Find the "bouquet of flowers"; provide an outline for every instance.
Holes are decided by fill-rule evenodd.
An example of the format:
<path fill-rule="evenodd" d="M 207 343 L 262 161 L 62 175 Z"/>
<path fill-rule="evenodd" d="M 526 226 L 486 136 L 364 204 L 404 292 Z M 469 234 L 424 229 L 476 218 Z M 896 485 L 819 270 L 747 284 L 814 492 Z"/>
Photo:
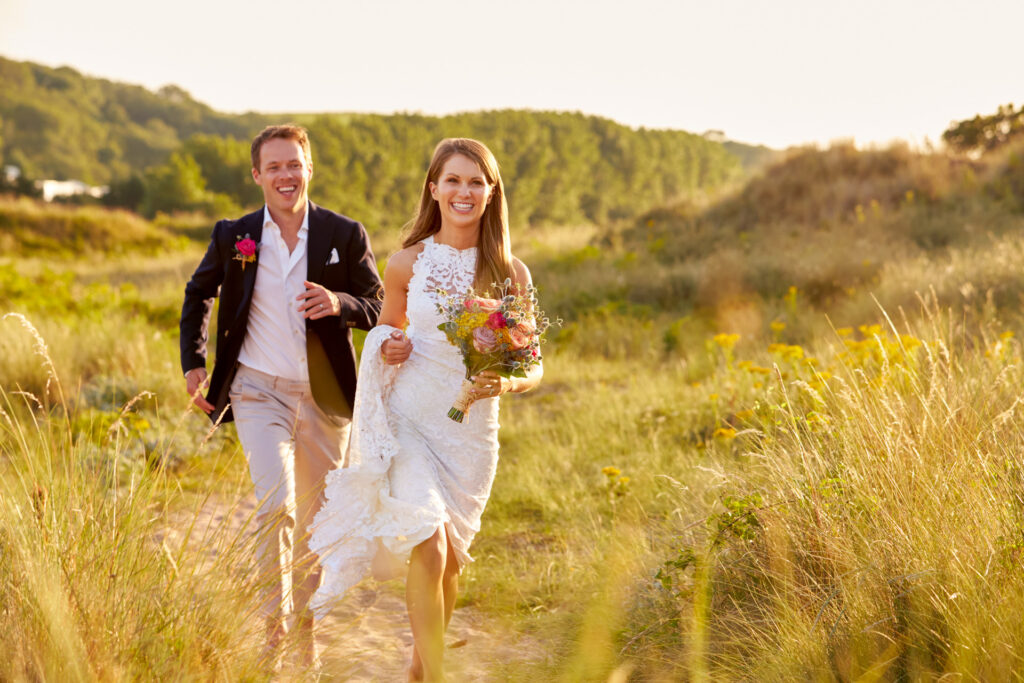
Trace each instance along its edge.
<path fill-rule="evenodd" d="M 453 406 L 448 412 L 448 418 L 461 423 L 473 400 L 470 392 L 474 385 L 470 378 L 485 370 L 492 370 L 504 377 L 525 377 L 528 370 L 541 362 L 540 342 L 551 322 L 538 308 L 535 288 L 531 285 L 513 288 L 510 278 L 500 285 L 492 285 L 501 297 L 496 299 L 477 296 L 472 289 L 464 296 L 452 296 L 442 289 L 437 290 L 442 302 L 436 305 L 444 320 L 438 327 L 459 350 L 466 368 L 466 374 L 459 394 Z"/>

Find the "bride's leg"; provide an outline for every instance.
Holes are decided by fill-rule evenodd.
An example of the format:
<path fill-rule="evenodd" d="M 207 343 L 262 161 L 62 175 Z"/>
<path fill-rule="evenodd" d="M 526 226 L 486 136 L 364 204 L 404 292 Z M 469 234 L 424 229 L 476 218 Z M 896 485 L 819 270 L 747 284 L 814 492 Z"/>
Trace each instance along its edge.
<path fill-rule="evenodd" d="M 458 560 L 448 534 L 447 545 L 447 555 L 442 583 L 444 614 L 444 631 L 448 629 L 457 595 L 459 571 Z M 409 681 L 423 681 L 423 667 L 418 651 L 414 645 L 412 655 L 412 659 L 409 671 Z"/>
<path fill-rule="evenodd" d="M 445 625 L 445 598 L 442 585 L 446 573 L 447 537 L 443 525 L 427 540 L 416 546 L 411 553 L 406 590 L 407 607 L 415 645 L 413 667 L 410 671 L 410 678 L 415 679 L 416 658 L 420 660 L 424 681 L 444 681 L 443 666 L 443 636 Z"/>
<path fill-rule="evenodd" d="M 444 608 L 444 630 L 446 631 L 449 625 L 457 597 L 459 573 L 459 566 L 456 554 L 451 542 L 450 534 L 446 534 L 446 560 L 442 583 Z"/>

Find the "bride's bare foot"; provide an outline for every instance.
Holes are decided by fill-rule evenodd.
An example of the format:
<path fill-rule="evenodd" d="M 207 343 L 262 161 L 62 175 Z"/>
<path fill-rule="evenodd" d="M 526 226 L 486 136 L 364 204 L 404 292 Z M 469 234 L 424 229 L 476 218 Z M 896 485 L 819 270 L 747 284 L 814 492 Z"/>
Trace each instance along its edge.
<path fill-rule="evenodd" d="M 423 667 L 417 650 L 414 646 L 410 665 L 408 671 L 408 681 L 411 683 L 417 683 L 423 681 L 424 679 Z"/>

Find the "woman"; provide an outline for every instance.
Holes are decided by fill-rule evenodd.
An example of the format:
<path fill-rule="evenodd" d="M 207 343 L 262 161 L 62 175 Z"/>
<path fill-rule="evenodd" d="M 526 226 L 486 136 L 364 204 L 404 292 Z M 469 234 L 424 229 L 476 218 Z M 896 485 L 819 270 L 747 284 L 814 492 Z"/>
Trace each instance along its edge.
<path fill-rule="evenodd" d="M 311 547 L 321 556 L 326 580 L 314 600 L 319 611 L 361 579 L 372 566 L 376 576 L 384 564 L 408 561 L 406 601 L 415 644 L 409 680 L 443 680 L 443 637 L 454 607 L 461 568 L 472 559 L 468 553 L 490 491 L 498 459 L 498 395 L 530 390 L 542 379 L 539 364 L 523 378 L 504 378 L 488 370 L 473 378 L 474 402 L 461 424 L 445 416 L 457 395 L 465 372 L 459 352 L 439 329 L 438 288 L 460 296 L 472 287 L 481 294 L 510 277 L 514 286 L 525 287 L 531 283 L 529 269 L 510 252 L 506 201 L 497 164 L 491 152 L 479 141 L 461 138 L 444 140 L 436 147 L 424 184 L 419 209 L 400 251 L 390 258 L 385 273 L 385 294 L 378 326 L 366 337 L 355 408 L 349 467 L 332 472 L 327 479 L 326 502 L 315 523 Z"/>

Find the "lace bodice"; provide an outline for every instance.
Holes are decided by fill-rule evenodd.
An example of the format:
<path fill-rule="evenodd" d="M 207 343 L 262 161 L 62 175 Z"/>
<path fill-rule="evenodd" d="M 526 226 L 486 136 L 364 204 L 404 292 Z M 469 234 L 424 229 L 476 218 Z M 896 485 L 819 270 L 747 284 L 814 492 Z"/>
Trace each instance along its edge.
<path fill-rule="evenodd" d="M 420 354 L 439 359 L 453 357 L 461 363 L 455 348 L 448 342 L 443 332 L 437 328 L 444 321 L 436 308 L 440 300 L 437 292 L 439 288 L 451 294 L 462 295 L 472 287 L 475 278 L 477 251 L 475 247 L 462 250 L 435 242 L 431 235 L 423 241 L 424 247 L 414 264 L 412 277 L 410 281 L 407 304 L 407 316 L 410 323 L 408 334 Z"/>

